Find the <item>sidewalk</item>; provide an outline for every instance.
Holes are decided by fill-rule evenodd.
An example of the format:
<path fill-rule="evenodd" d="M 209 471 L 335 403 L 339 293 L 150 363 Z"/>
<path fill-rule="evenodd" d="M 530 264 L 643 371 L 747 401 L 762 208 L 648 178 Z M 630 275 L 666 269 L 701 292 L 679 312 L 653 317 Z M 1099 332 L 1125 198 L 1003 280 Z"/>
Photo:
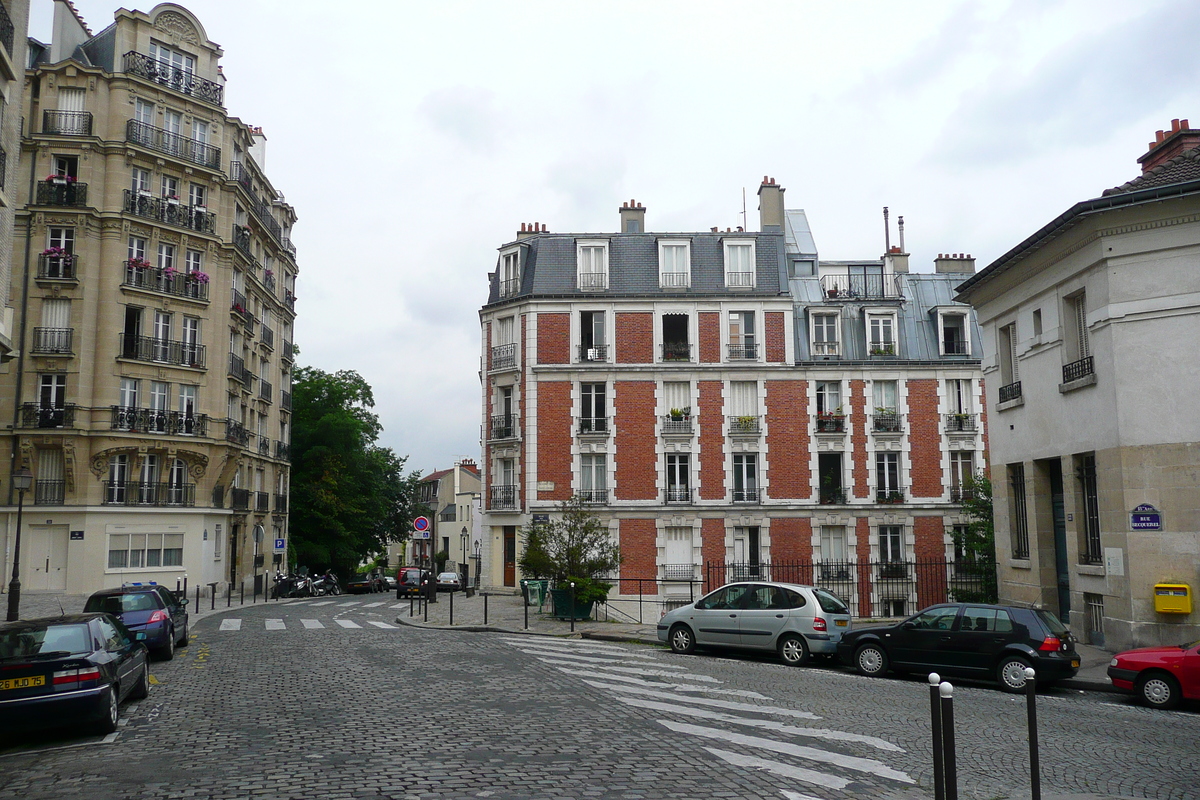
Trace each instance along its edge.
<path fill-rule="evenodd" d="M 58 616 L 62 613 L 70 614 L 81 613 L 89 596 L 85 594 L 69 594 L 50 592 L 29 592 L 23 591 L 20 600 L 20 619 L 28 619 L 50 616 Z M 196 606 L 195 590 L 192 586 L 187 607 L 190 623 L 227 609 L 226 604 L 227 600 L 224 595 L 217 595 L 215 609 L 211 608 L 212 598 L 205 596 L 201 597 L 199 607 Z M 0 616 L 7 607 L 8 592 L 0 593 Z M 240 594 L 234 593 L 230 608 L 237 609 L 243 604 L 239 602 Z M 265 601 L 261 595 L 257 599 L 257 604 L 262 606 L 265 602 L 282 604 L 289 601 Z M 247 593 L 244 605 L 248 607 L 252 605 L 252 597 Z"/>

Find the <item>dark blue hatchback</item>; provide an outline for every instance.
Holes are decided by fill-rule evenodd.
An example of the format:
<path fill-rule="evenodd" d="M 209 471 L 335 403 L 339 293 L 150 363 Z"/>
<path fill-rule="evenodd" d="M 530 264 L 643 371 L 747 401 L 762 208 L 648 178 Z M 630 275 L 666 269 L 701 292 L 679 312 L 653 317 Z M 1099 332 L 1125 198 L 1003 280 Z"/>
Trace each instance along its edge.
<path fill-rule="evenodd" d="M 154 585 L 136 585 L 103 590 L 95 593 L 87 600 L 84 611 L 108 613 L 116 617 L 133 633 L 143 633 L 145 645 L 164 660 L 172 660 L 176 646 L 186 646 L 188 642 L 188 627 L 187 598 L 176 598 L 174 593 L 162 586 Z"/>

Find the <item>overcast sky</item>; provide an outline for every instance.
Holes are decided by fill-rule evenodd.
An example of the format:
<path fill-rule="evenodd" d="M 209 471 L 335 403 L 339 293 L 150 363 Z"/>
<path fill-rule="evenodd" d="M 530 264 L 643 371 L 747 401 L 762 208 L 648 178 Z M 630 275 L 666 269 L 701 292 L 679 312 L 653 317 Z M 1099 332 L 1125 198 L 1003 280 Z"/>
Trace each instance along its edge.
<path fill-rule="evenodd" d="M 193 0 L 184 3 L 224 49 L 228 111 L 268 134 L 266 172 L 300 215 L 294 234 L 300 269 L 296 330 L 301 362 L 326 370 L 357 369 L 373 386 L 387 444 L 423 473 L 480 453 L 479 311 L 500 245 L 513 239 L 520 222 L 543 221 L 552 232 L 616 231 L 621 201 L 635 198 L 646 205 L 649 231 L 691 231 L 739 225 L 745 188 L 751 229 L 757 229 L 756 189 L 765 174 L 786 187 L 787 207 L 806 209 L 821 258 L 875 258 L 883 252 L 882 206 L 903 217 L 914 271 L 929 271 L 938 252 L 972 252 L 982 268 L 1074 203 L 1135 177 L 1148 142 L 1175 117 L 1200 121 L 1200 90 L 1193 47 L 1200 38 L 1200 2 L 1177 2 L 747 2 L 408 2 L 401 0 Z M 111 24 L 116 4 L 103 0 L 74 0 L 95 32 Z M 52 0 L 32 0 L 31 36 L 49 42 Z"/>

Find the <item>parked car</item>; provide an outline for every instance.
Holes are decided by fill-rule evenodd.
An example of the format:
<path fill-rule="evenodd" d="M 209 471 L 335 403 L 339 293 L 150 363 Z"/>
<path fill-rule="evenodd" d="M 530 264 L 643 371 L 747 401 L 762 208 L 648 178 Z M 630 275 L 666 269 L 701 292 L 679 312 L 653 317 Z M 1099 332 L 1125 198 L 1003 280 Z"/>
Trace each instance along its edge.
<path fill-rule="evenodd" d="M 0 623 L 0 731 L 11 732 L 89 724 L 100 734 L 116 731 L 121 701 L 147 697 L 149 690 L 148 657 L 142 633 L 132 634 L 116 619 L 108 614 L 90 613 Z"/>
<path fill-rule="evenodd" d="M 380 576 L 370 573 L 359 573 L 344 582 L 343 587 L 347 593 L 370 593 L 384 591 L 384 583 Z"/>
<path fill-rule="evenodd" d="M 1120 652 L 1111 660 L 1107 673 L 1114 687 L 1133 692 L 1150 707 L 1168 709 L 1177 707 L 1183 699 L 1200 700 L 1200 640 L 1183 645 L 1141 648 Z"/>
<path fill-rule="evenodd" d="M 446 571 L 438 574 L 436 581 L 438 591 L 462 591 L 462 586 L 461 579 L 457 572 Z"/>
<path fill-rule="evenodd" d="M 1038 683 L 1049 683 L 1074 676 L 1081 665 L 1070 631 L 1050 612 L 1039 609 L 979 604 L 951 603 L 932 606 L 893 626 L 860 628 L 843 637 L 837 648 L 842 661 L 867 676 L 882 676 L 890 669 L 899 672 L 937 672 L 942 675 L 996 680 L 1005 691 L 1022 693 L 1026 685 L 1025 668 L 1034 667 Z"/>
<path fill-rule="evenodd" d="M 397 599 L 412 596 L 419 596 L 422 592 L 423 584 L 430 580 L 431 576 L 428 570 L 417 567 L 401 567 L 397 573 Z"/>
<path fill-rule="evenodd" d="M 155 585 L 137 585 L 102 590 L 91 595 L 85 604 L 84 611 L 108 613 L 120 620 L 132 633 L 145 633 L 144 641 L 147 647 L 163 660 L 172 660 L 175 648 L 188 645 L 188 626 L 187 598 L 178 598 L 166 587 Z"/>
<path fill-rule="evenodd" d="M 396 579 L 394 576 L 383 573 L 381 573 L 379 577 L 384 582 L 384 591 L 392 591 L 396 590 L 398 584 Z"/>
<path fill-rule="evenodd" d="M 698 647 L 768 650 L 776 651 L 785 664 L 799 666 L 808 662 L 812 654 L 833 654 L 844 634 L 851 629 L 851 617 L 846 603 L 826 590 L 798 584 L 763 582 L 746 582 L 726 585 L 706 595 L 693 603 L 666 613 L 657 625 L 658 640 L 667 643 L 674 653 L 690 654 Z"/>

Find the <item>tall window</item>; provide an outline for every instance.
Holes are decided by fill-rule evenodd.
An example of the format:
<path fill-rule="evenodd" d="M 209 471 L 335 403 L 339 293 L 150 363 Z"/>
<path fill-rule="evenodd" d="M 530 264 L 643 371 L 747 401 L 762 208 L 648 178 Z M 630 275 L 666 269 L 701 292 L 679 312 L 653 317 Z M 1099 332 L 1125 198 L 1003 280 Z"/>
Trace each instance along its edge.
<path fill-rule="evenodd" d="M 155 310 L 154 329 L 154 340 L 155 361 L 170 361 L 171 329 L 172 313 Z"/>
<path fill-rule="evenodd" d="M 1010 488 L 1009 499 L 1009 507 L 1013 557 L 1017 559 L 1028 559 L 1030 555 L 1024 468 L 1024 464 L 1009 464 L 1008 469 L 1008 476 Z"/>
<path fill-rule="evenodd" d="M 877 502 L 902 502 L 904 498 L 900 484 L 900 476 L 899 453 L 893 452 L 878 452 L 876 456 L 876 480 Z"/>
<path fill-rule="evenodd" d="M 973 383 L 971 379 L 947 379 L 946 384 L 946 392 L 948 412 L 955 415 L 969 415 L 973 413 L 972 391 Z"/>
<path fill-rule="evenodd" d="M 725 263 L 725 282 L 727 287 L 753 287 L 755 283 L 754 246 L 752 242 L 742 242 L 726 241 L 724 245 Z"/>
<path fill-rule="evenodd" d="M 581 388 L 581 409 L 580 432 L 588 433 L 607 432 L 606 383 L 582 383 Z"/>
<path fill-rule="evenodd" d="M 170 135 L 163 137 L 164 150 L 176 154 L 181 154 L 182 114 L 166 108 L 163 112 L 163 129 Z M 177 195 L 177 185 L 175 194 Z"/>
<path fill-rule="evenodd" d="M 151 126 L 155 125 L 155 108 L 153 104 L 139 98 L 135 99 L 134 118 L 138 123 Z"/>
<path fill-rule="evenodd" d="M 691 496 L 689 474 L 689 453 L 668 453 L 666 464 L 666 501 L 671 502 L 690 502 Z"/>
<path fill-rule="evenodd" d="M 950 477 L 951 489 L 950 496 L 952 502 L 961 502 L 968 498 L 966 486 L 974 473 L 974 453 L 970 451 L 951 451 L 950 456 Z"/>
<path fill-rule="evenodd" d="M 515 251 L 502 255 L 499 280 L 499 293 L 502 298 L 515 294 L 519 288 L 519 252 Z"/>
<path fill-rule="evenodd" d="M 760 500 L 757 479 L 757 454 L 751 453 L 734 453 L 733 458 L 733 501 L 738 502 L 756 502 Z"/>
<path fill-rule="evenodd" d="M 693 529 L 689 527 L 666 527 L 663 566 L 665 580 L 692 580 L 694 576 Z"/>
<path fill-rule="evenodd" d="M 1017 354 L 1017 334 L 1015 322 L 998 328 L 998 352 L 1000 367 L 1002 388 L 1020 382 Z M 1002 390 L 1000 400 L 1002 403 L 1006 399 Z M 1019 397 L 1021 392 L 1017 391 L 1015 396 Z"/>
<path fill-rule="evenodd" d="M 185 316 L 183 320 L 182 335 L 182 363 L 189 365 L 200 365 L 200 330 L 201 320 L 195 317 Z"/>
<path fill-rule="evenodd" d="M 581 458 L 581 472 L 580 493 L 582 498 L 588 502 L 605 502 L 607 498 L 607 485 L 606 458 L 605 454 L 584 454 Z"/>
<path fill-rule="evenodd" d="M 811 318 L 812 328 L 812 357 L 838 356 L 840 352 L 838 329 L 839 316 L 835 313 L 814 313 Z"/>
<path fill-rule="evenodd" d="M 183 505 L 186 501 L 186 490 L 187 476 L 186 463 L 180 459 L 174 459 L 171 464 L 168 475 L 167 490 L 167 502 L 172 505 Z"/>
<path fill-rule="evenodd" d="M 195 422 L 197 394 L 197 387 L 193 385 L 179 384 L 178 412 L 182 418 L 180 430 L 184 435 L 191 435 L 195 432 L 194 428 Z"/>
<path fill-rule="evenodd" d="M 73 254 L 74 250 L 74 238 L 75 229 L 72 227 L 50 227 L 48 231 L 48 246 L 52 249 L 57 248 L 67 254 Z"/>
<path fill-rule="evenodd" d="M 578 287 L 583 290 L 599 290 L 606 289 L 608 285 L 607 243 L 597 242 L 581 243 L 578 246 Z"/>
<path fill-rule="evenodd" d="M 161 196 L 165 198 L 173 198 L 178 199 L 179 195 L 179 180 L 176 176 L 163 175 L 161 181 Z"/>
<path fill-rule="evenodd" d="M 689 287 L 690 283 L 690 259 L 688 243 L 677 241 L 659 241 L 660 267 L 660 287 L 667 288 Z"/>
<path fill-rule="evenodd" d="M 175 245 L 160 242 L 158 246 L 158 268 L 163 270 L 174 269 L 175 265 L 176 252 Z"/>
<path fill-rule="evenodd" d="M 1087 312 L 1086 295 L 1083 291 L 1065 300 L 1064 317 L 1064 348 L 1067 361 L 1064 365 L 1063 376 L 1064 383 L 1082 378 L 1095 372 L 1091 358 L 1090 346 L 1086 316 Z"/>
<path fill-rule="evenodd" d="M 136 167 L 132 169 L 131 180 L 131 191 L 136 195 L 145 192 L 151 192 L 150 188 L 151 174 L 149 170 L 138 168 Z"/>
<path fill-rule="evenodd" d="M 967 317 L 965 313 L 951 312 L 939 312 L 941 335 L 939 342 L 942 355 L 968 355 L 970 351 L 968 338 Z"/>
<path fill-rule="evenodd" d="M 867 314 L 868 351 L 872 355 L 897 355 L 895 333 L 895 317 L 890 314 Z"/>
<path fill-rule="evenodd" d="M 1103 563 L 1098 495 L 1096 461 L 1094 453 L 1077 456 L 1078 474 L 1083 501 L 1082 506 L 1084 513 L 1084 538 L 1082 552 L 1082 562 L 1090 564 Z"/>
<path fill-rule="evenodd" d="M 837 381 L 817 381 L 816 386 L 816 393 L 817 414 L 822 415 L 838 416 L 842 414 L 842 402 L 840 396 L 841 383 Z"/>
<path fill-rule="evenodd" d="M 130 409 L 137 408 L 139 404 L 139 392 L 140 382 L 138 379 L 123 377 L 120 382 L 119 395 L 120 407 Z"/>
<path fill-rule="evenodd" d="M 896 414 L 898 406 L 898 389 L 897 382 L 893 380 L 875 380 L 872 385 L 873 399 L 876 414 Z"/>
<path fill-rule="evenodd" d="M 202 145 L 206 145 L 209 140 L 209 124 L 205 122 L 193 119 L 192 126 L 192 138 L 195 143 Z"/>
<path fill-rule="evenodd" d="M 758 526 L 740 526 L 734 528 L 733 537 L 734 548 L 733 561 L 741 573 L 734 577 L 739 580 L 751 579 L 760 577 L 760 570 L 762 559 L 760 531 Z"/>
<path fill-rule="evenodd" d="M 580 311 L 580 333 L 581 337 L 580 350 L 580 361 L 607 361 L 607 352 L 604 311 Z"/>
<path fill-rule="evenodd" d="M 138 237 L 131 236 L 128 241 L 128 259 L 132 260 L 136 259 L 145 260 L 147 243 L 146 239 Z"/>
<path fill-rule="evenodd" d="M 110 456 L 108 478 L 106 489 L 106 503 L 124 504 L 126 497 L 126 486 L 128 479 L 128 456 L 124 454 Z M 126 566 L 123 564 L 113 565 L 110 560 L 110 566 Z"/>
<path fill-rule="evenodd" d="M 754 360 L 758 358 L 757 347 L 757 340 L 755 330 L 755 313 L 751 311 L 737 311 L 729 313 L 729 359 L 734 360 Z"/>
<path fill-rule="evenodd" d="M 165 382 L 151 381 L 150 386 L 150 430 L 157 432 L 165 432 L 168 428 L 167 415 L 170 399 L 170 384 Z"/>
<path fill-rule="evenodd" d="M 903 541 L 903 526 L 884 525 L 879 527 L 878 533 L 879 547 L 879 554 L 881 562 L 890 563 L 905 561 L 905 557 Z"/>
<path fill-rule="evenodd" d="M 202 207 L 206 207 L 206 189 L 202 184 L 191 183 L 189 187 L 189 204 L 193 206 Z"/>
<path fill-rule="evenodd" d="M 41 374 L 39 378 L 39 406 L 43 409 L 61 409 L 65 407 L 66 374 Z"/>
<path fill-rule="evenodd" d="M 822 563 L 837 562 L 845 562 L 847 557 L 846 534 L 845 526 L 837 525 L 823 525 L 820 531 L 820 559 Z"/>
<path fill-rule="evenodd" d="M 143 456 L 139 481 L 139 504 L 152 504 L 156 502 L 159 477 L 159 459 L 157 454 L 151 453 Z"/>
<path fill-rule="evenodd" d="M 193 57 L 151 40 L 149 48 L 149 58 L 156 60 L 163 68 L 170 68 L 166 74 L 172 74 L 176 70 L 190 76 L 195 70 L 195 61 Z"/>

